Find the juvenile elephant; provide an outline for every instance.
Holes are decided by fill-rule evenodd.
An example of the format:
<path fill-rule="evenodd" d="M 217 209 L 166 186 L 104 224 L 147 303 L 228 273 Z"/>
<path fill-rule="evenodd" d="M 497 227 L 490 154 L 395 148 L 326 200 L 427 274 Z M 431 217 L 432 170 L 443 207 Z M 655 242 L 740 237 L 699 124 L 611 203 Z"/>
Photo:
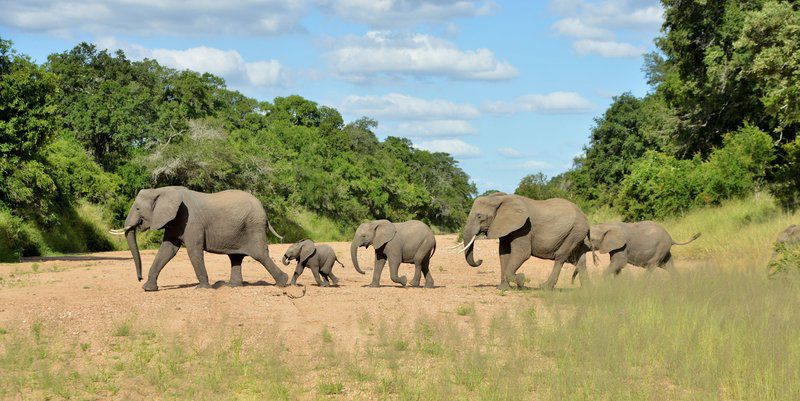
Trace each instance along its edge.
<path fill-rule="evenodd" d="M 358 248 L 362 246 L 368 248 L 371 244 L 374 248 L 376 258 L 371 287 L 379 287 L 382 270 L 387 260 L 389 264 L 391 281 L 405 286 L 407 282 L 406 276 L 398 276 L 399 263 L 415 263 L 415 273 L 410 285 L 417 288 L 420 284 L 421 275 L 425 275 L 425 288 L 434 288 L 434 281 L 431 275 L 429 267 L 430 259 L 435 254 L 436 244 L 434 235 L 430 228 L 423 222 L 414 220 L 398 223 L 393 223 L 387 220 L 377 220 L 361 224 L 356 231 L 354 238 L 351 244 L 351 257 L 355 270 L 362 274 L 366 273 L 359 268 L 357 253 Z"/>
<path fill-rule="evenodd" d="M 591 247 L 601 252 L 610 254 L 610 264 L 606 272 L 608 274 L 619 274 L 626 264 L 630 264 L 651 270 L 656 267 L 661 267 L 668 271 L 674 271 L 673 258 L 670 250 L 673 245 L 683 245 L 688 244 L 700 237 L 700 233 L 696 233 L 691 239 L 685 242 L 675 242 L 664 228 L 657 223 L 649 221 L 631 223 L 608 223 L 595 225 L 590 228 L 589 242 Z"/>
<path fill-rule="evenodd" d="M 268 222 L 265 212 L 259 200 L 244 191 L 230 190 L 210 194 L 193 191 L 183 187 L 172 186 L 153 189 L 144 189 L 139 192 L 126 219 L 124 230 L 112 230 L 113 234 L 125 234 L 133 257 L 138 280 L 142 281 L 142 269 L 139 251 L 136 241 L 136 230 L 164 229 L 163 241 L 149 270 L 148 279 L 143 286 L 144 291 L 156 291 L 158 277 L 165 264 L 174 257 L 181 245 L 185 245 L 199 283 L 196 288 L 210 288 L 204 261 L 204 251 L 228 255 L 231 263 L 230 286 L 242 286 L 241 262 L 245 256 L 251 256 L 262 264 L 275 280 L 277 285 L 285 286 L 288 278 L 269 257 L 266 233 L 267 227 L 279 238 Z"/>
<path fill-rule="evenodd" d="M 791 247 L 800 244 L 800 226 L 792 224 L 780 233 L 775 243 L 773 252 L 770 261 L 767 266 L 768 275 L 770 273 L 773 261 L 775 261 L 778 256 L 780 247 Z"/>
<path fill-rule="evenodd" d="M 580 273 L 582 285 L 588 283 L 588 275 L 586 271 L 586 253 L 589 249 L 584 242 L 589 230 L 588 220 L 581 210 L 573 203 L 563 199 L 534 200 L 518 195 L 510 195 L 500 192 L 486 196 L 482 196 L 475 199 L 468 217 L 463 234 L 465 258 L 472 267 L 481 266 L 482 260 L 475 261 L 473 255 L 475 238 L 480 234 L 486 234 L 488 238 L 499 239 L 499 251 L 501 270 L 499 289 L 504 290 L 509 288 L 509 281 L 513 279 L 520 288 L 524 287 L 525 275 L 516 273 L 520 266 L 531 256 L 554 261 L 554 266 L 547 281 L 541 285 L 541 289 L 553 289 L 559 277 L 562 266 L 566 262 L 576 265 L 576 272 Z"/>
<path fill-rule="evenodd" d="M 289 265 L 291 260 L 297 260 L 297 266 L 291 280 L 291 285 L 295 285 L 298 278 L 306 267 L 310 268 L 318 285 L 326 287 L 330 284 L 334 286 L 338 286 L 338 278 L 332 273 L 332 269 L 335 262 L 344 267 L 342 263 L 338 260 L 334 250 L 328 245 L 322 244 L 318 245 L 310 240 L 306 239 L 297 242 L 287 249 L 282 259 L 283 265 Z"/>

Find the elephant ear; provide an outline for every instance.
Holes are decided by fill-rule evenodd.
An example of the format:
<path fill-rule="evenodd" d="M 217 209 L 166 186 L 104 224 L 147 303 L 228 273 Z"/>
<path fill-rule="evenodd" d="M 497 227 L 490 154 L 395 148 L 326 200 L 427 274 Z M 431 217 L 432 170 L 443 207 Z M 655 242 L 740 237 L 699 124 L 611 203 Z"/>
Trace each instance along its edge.
<path fill-rule="evenodd" d="M 526 221 L 530 219 L 529 212 L 523 201 L 516 197 L 507 195 L 499 204 L 495 212 L 494 218 L 486 233 L 488 238 L 496 239 L 507 235 L 517 230 L 525 225 Z"/>
<path fill-rule="evenodd" d="M 308 240 L 304 240 L 301 244 L 300 252 L 299 256 L 299 260 L 304 262 L 313 255 L 316 251 L 316 246 L 312 241 Z"/>
<path fill-rule="evenodd" d="M 180 192 L 173 190 L 169 190 L 160 194 L 154 199 L 153 214 L 151 225 L 151 229 L 157 230 L 162 228 L 176 217 L 179 208 L 182 203 L 182 196 Z"/>
<path fill-rule="evenodd" d="M 375 223 L 375 233 L 373 241 L 373 245 L 375 249 L 380 248 L 393 239 L 396 234 L 396 229 L 393 223 L 387 220 L 377 220 Z"/>
<path fill-rule="evenodd" d="M 624 234 L 619 227 L 612 227 L 607 229 L 603 235 L 600 245 L 599 249 L 601 253 L 608 253 L 614 250 L 621 248 L 626 245 Z"/>

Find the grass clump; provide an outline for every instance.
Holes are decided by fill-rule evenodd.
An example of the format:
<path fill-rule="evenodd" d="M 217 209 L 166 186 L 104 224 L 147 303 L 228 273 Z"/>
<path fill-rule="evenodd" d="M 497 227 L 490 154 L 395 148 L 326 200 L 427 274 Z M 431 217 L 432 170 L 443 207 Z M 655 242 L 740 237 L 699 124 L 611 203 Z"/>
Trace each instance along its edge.
<path fill-rule="evenodd" d="M 318 384 L 318 393 L 321 395 L 337 395 L 343 393 L 344 386 L 341 382 L 329 381 L 323 381 Z"/>
<path fill-rule="evenodd" d="M 459 305 L 456 309 L 456 314 L 460 316 L 465 316 L 472 315 L 476 312 L 475 311 L 474 305 L 470 304 L 462 304 L 464 305 Z"/>
<path fill-rule="evenodd" d="M 126 320 L 116 325 L 113 334 L 116 337 L 127 337 L 131 334 L 132 328 L 132 321 Z"/>

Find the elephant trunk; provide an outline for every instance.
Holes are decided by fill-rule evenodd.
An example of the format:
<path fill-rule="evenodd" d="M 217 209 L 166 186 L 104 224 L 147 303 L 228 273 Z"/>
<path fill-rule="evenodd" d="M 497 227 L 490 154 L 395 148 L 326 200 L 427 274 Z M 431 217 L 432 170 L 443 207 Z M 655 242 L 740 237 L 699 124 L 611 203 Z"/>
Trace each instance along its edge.
<path fill-rule="evenodd" d="M 286 254 L 284 254 L 282 258 L 282 261 L 283 265 L 289 265 L 289 260 Z"/>
<path fill-rule="evenodd" d="M 357 272 L 361 274 L 365 274 L 365 272 L 359 267 L 358 260 L 358 243 L 354 240 L 351 244 L 351 259 L 354 267 Z"/>
<path fill-rule="evenodd" d="M 482 260 L 474 260 L 474 250 L 475 244 L 474 240 L 478 233 L 478 225 L 473 223 L 468 222 L 463 234 L 462 238 L 465 244 L 468 244 L 464 251 L 466 260 L 469 265 L 473 267 L 478 267 L 482 264 Z"/>
<path fill-rule="evenodd" d="M 126 239 L 134 261 L 137 277 L 138 281 L 142 281 L 142 266 L 137 242 L 136 237 L 136 226 L 127 229 L 125 233 Z"/>

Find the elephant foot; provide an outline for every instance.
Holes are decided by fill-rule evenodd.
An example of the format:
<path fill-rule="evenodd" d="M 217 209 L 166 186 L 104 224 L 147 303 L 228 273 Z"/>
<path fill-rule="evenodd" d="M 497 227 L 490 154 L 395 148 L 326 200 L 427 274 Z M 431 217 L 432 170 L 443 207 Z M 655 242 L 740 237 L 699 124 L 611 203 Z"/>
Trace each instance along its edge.
<path fill-rule="evenodd" d="M 332 282 L 332 286 L 337 287 L 339 286 L 339 280 L 337 279 L 333 279 Z"/>
<path fill-rule="evenodd" d="M 510 290 L 510 285 L 506 281 L 502 282 L 497 286 L 497 289 L 501 291 L 505 291 Z"/>
<path fill-rule="evenodd" d="M 283 273 L 282 275 L 276 278 L 276 286 L 283 287 L 285 287 L 286 286 L 289 279 L 287 274 Z"/>
<path fill-rule="evenodd" d="M 209 289 L 213 288 L 210 284 L 206 282 L 207 283 L 200 283 L 194 288 L 197 289 Z"/>
<path fill-rule="evenodd" d="M 148 281 L 141 287 L 147 292 L 158 291 L 158 286 L 153 282 Z"/>
<path fill-rule="evenodd" d="M 554 290 L 555 284 L 548 281 L 546 282 L 541 284 L 539 287 L 540 290 L 549 291 L 550 291 Z"/>
<path fill-rule="evenodd" d="M 379 288 L 380 286 L 380 284 L 375 282 L 371 282 L 373 283 L 370 283 L 369 287 L 374 288 Z"/>
<path fill-rule="evenodd" d="M 519 273 L 515 275 L 515 280 L 516 284 L 519 289 L 523 289 L 525 286 L 525 275 L 521 273 Z"/>
<path fill-rule="evenodd" d="M 401 276 L 403 277 L 399 277 L 398 280 L 392 280 L 394 281 L 404 287 L 405 287 L 407 283 L 407 279 L 406 276 Z"/>
<path fill-rule="evenodd" d="M 412 281 L 409 285 L 409 287 L 418 288 L 420 287 L 420 281 L 418 280 L 416 281 L 412 280 Z"/>
<path fill-rule="evenodd" d="M 232 287 L 240 287 L 243 285 L 243 281 L 239 280 L 232 280 L 227 283 L 227 286 Z"/>
<path fill-rule="evenodd" d="M 329 283 L 327 282 L 323 282 L 318 284 L 321 287 L 329 287 Z"/>
<path fill-rule="evenodd" d="M 427 288 L 435 288 L 433 280 L 432 279 L 428 281 L 427 280 L 424 287 Z"/>

